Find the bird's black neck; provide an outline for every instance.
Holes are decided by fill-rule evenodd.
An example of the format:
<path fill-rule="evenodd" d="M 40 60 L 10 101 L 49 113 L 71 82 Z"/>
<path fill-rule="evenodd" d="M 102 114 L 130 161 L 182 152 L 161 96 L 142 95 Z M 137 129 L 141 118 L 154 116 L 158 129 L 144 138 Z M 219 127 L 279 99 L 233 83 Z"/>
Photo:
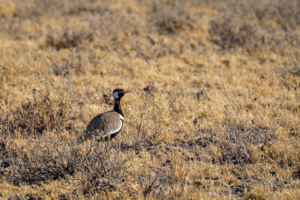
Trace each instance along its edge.
<path fill-rule="evenodd" d="M 120 99 L 115 99 L 114 111 L 120 114 L 120 115 L 124 116 L 122 111 L 120 103 Z"/>

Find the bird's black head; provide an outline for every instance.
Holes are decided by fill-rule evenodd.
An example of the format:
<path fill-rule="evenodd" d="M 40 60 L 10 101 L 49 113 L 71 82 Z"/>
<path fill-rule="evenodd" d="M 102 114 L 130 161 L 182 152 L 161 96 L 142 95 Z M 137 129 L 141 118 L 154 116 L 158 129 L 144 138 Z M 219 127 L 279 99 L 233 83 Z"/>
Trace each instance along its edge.
<path fill-rule="evenodd" d="M 125 94 L 131 91 L 125 91 L 122 89 L 116 89 L 113 91 L 113 95 L 114 99 L 121 99 L 124 95 Z"/>

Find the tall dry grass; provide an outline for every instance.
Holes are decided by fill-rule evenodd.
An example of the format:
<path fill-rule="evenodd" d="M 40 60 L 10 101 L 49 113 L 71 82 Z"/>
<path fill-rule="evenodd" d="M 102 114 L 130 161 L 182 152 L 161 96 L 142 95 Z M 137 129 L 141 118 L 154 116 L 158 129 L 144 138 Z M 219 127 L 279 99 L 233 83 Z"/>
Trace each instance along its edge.
<path fill-rule="evenodd" d="M 101 1 L 13 0 L 0 3 L 0 193 L 1 199 L 245 199 L 300 199 L 300 178 L 299 97 L 300 75 L 299 46 L 300 4 L 297 0 L 280 1 L 220 0 L 206 1 L 166 1 L 162 0 L 144 1 Z M 76 138 L 84 132 L 87 124 L 95 115 L 110 110 L 113 102 L 111 93 L 116 87 L 133 91 L 121 100 L 125 115 L 124 128 L 115 139 L 108 143 L 98 143 L 92 140 L 80 145 L 76 143 Z"/>

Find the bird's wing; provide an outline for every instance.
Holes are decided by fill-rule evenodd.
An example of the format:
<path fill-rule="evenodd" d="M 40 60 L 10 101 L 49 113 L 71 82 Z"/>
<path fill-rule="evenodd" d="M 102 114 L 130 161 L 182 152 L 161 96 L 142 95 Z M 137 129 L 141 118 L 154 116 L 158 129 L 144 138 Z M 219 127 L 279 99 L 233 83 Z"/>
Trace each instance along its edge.
<path fill-rule="evenodd" d="M 98 135 L 99 136 L 108 136 L 115 133 L 120 131 L 122 127 L 122 122 L 120 116 L 117 112 L 111 111 L 109 112 L 103 113 L 93 118 L 87 127 L 87 131 L 90 132 L 91 132 L 98 129 L 100 131 L 96 134 L 99 134 L 99 132 L 103 132 Z"/>

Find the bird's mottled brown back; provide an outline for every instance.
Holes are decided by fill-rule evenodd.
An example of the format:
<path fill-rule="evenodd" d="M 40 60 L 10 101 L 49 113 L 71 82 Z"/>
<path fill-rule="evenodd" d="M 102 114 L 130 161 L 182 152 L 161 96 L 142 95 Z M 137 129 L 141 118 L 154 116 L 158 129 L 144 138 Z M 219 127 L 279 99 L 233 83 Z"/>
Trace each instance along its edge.
<path fill-rule="evenodd" d="M 87 131 L 90 132 L 94 130 L 98 129 L 104 133 L 102 134 L 108 134 L 112 131 L 117 129 L 122 125 L 122 121 L 120 120 L 120 116 L 117 112 L 111 111 L 104 113 L 98 115 L 92 119 L 87 127 Z"/>
<path fill-rule="evenodd" d="M 78 141 L 82 142 L 85 140 L 90 139 L 94 135 L 96 139 L 101 140 L 105 140 L 115 136 L 115 134 L 119 133 L 122 127 L 123 123 L 120 117 L 120 116 L 121 115 L 114 111 L 108 111 L 110 112 L 103 113 L 98 115 L 91 120 L 87 127 L 87 132 L 85 136 Z"/>

